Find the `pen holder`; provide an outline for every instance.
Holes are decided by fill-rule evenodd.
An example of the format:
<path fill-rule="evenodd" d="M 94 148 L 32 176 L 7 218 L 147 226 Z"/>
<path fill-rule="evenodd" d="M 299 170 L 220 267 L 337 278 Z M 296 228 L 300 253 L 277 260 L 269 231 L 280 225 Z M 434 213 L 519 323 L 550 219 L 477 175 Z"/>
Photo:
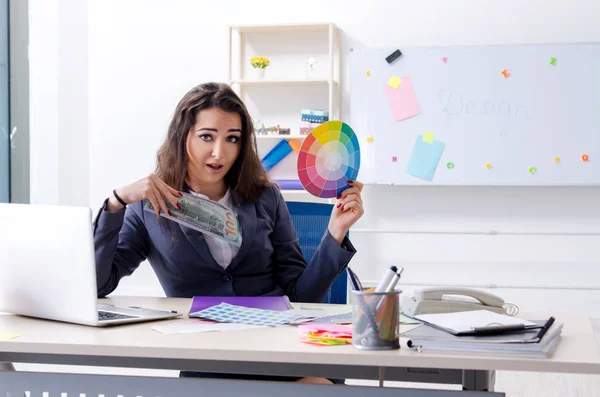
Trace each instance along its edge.
<path fill-rule="evenodd" d="M 372 292 L 351 290 L 352 310 L 352 346 L 357 349 L 372 350 L 387 350 L 400 348 L 399 337 L 400 310 L 399 301 L 400 290 L 388 292 Z"/>

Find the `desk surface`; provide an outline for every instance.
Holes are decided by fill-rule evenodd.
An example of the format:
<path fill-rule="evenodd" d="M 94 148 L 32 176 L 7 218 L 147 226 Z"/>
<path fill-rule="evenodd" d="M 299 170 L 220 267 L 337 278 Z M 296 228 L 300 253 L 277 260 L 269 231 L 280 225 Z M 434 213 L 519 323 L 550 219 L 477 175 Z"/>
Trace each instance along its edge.
<path fill-rule="evenodd" d="M 351 345 L 326 347 L 315 346 L 299 342 L 296 327 L 288 326 L 235 331 L 165 335 L 150 328 L 158 322 L 148 322 L 104 328 L 98 328 L 57 322 L 6 314 L 0 315 L 0 333 L 19 333 L 21 337 L 8 341 L 0 341 L 0 358 L 3 352 L 76 356 L 150 358 L 190 360 L 248 361 L 255 362 L 369 366 L 493 370 L 513 370 L 600 374 L 600 354 L 589 316 L 584 313 L 553 313 L 557 320 L 565 323 L 562 337 L 553 356 L 549 359 L 535 359 L 475 356 L 448 354 L 421 353 L 403 346 L 400 350 L 386 351 L 367 351 L 354 349 Z M 191 299 L 128 297 L 115 297 L 104 301 L 118 305 L 133 305 L 159 309 L 174 310 L 187 314 Z M 546 314 L 539 313 L 530 315 L 522 314 L 522 318 L 544 318 Z M 161 321 L 161 323 L 190 320 L 183 318 Z"/>

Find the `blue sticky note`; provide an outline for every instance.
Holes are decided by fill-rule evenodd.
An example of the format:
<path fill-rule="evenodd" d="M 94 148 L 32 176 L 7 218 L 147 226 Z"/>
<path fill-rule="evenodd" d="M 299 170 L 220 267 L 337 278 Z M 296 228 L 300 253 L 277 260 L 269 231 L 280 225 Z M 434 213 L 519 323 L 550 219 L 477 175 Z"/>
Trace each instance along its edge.
<path fill-rule="evenodd" d="M 413 148 L 411 156 L 405 171 L 408 174 L 427 181 L 432 181 L 436 170 L 445 147 L 445 143 L 435 140 L 431 143 L 423 141 L 423 135 L 419 135 L 416 140 Z"/>

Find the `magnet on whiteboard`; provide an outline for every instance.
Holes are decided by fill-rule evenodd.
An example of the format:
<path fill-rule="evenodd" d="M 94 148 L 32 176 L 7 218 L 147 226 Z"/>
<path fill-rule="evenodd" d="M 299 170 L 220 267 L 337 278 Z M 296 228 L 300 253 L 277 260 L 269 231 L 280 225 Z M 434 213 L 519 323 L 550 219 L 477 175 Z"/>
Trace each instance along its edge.
<path fill-rule="evenodd" d="M 492 164 L 488 163 L 485 165 L 486 170 L 487 169 L 491 169 L 492 168 Z"/>
<path fill-rule="evenodd" d="M 392 157 L 392 162 L 397 162 L 397 157 L 395 156 Z"/>
<path fill-rule="evenodd" d="M 554 159 L 555 163 L 560 163 L 561 160 L 560 157 L 555 157 Z"/>
<path fill-rule="evenodd" d="M 373 136 L 368 136 L 366 139 L 368 143 L 372 143 L 374 140 Z"/>
<path fill-rule="evenodd" d="M 448 170 L 449 169 L 453 169 L 454 167 L 454 163 L 451 162 L 447 162 L 446 166 Z"/>
<path fill-rule="evenodd" d="M 589 156 L 587 154 L 583 154 L 582 156 L 582 160 L 585 162 L 588 162 L 589 160 Z"/>
<path fill-rule="evenodd" d="M 365 73 L 367 77 L 371 76 L 371 73 L 368 69 Z"/>
<path fill-rule="evenodd" d="M 537 172 L 537 168 L 533 166 L 531 166 L 528 168 L 528 172 L 533 175 L 534 174 Z"/>
<path fill-rule="evenodd" d="M 503 69 L 501 72 L 502 75 L 506 78 L 507 78 L 511 75 L 510 74 L 507 69 Z"/>

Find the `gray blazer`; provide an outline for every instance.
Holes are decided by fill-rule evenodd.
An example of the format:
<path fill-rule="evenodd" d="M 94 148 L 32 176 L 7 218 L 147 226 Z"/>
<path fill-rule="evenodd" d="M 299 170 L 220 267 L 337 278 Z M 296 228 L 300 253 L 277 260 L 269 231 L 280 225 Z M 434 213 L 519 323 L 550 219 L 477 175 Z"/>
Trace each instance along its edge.
<path fill-rule="evenodd" d="M 98 296 L 103 297 L 115 290 L 121 278 L 132 274 L 142 261 L 148 259 L 168 297 L 190 297 L 202 295 L 229 296 L 287 295 L 292 301 L 305 302 L 318 302 L 322 300 L 336 277 L 345 267 L 356 252 L 347 238 L 340 247 L 328 232 L 324 234 L 318 249 L 308 266 L 302 255 L 286 204 L 277 188 L 273 186 L 266 189 L 260 199 L 253 203 L 245 203 L 234 193 L 234 210 L 238 215 L 242 231 L 242 246 L 227 269 L 223 269 L 212 257 L 202 233 L 163 218 L 160 225 L 155 214 L 143 210 L 143 202 L 134 203 L 120 212 L 110 213 L 105 211 L 106 201 L 99 211 L 94 224 L 95 253 L 97 270 Z M 165 220 L 171 229 L 164 226 Z"/>

